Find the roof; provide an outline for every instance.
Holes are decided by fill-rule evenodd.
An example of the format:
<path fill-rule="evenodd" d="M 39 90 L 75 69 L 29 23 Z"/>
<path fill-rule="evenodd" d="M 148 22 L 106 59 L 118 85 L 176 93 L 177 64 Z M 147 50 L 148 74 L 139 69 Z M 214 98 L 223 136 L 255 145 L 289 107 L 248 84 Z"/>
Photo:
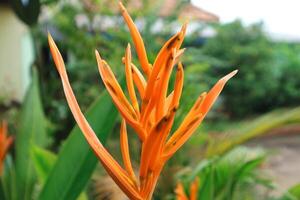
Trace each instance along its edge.
<path fill-rule="evenodd" d="M 182 4 L 179 0 L 152 0 L 150 4 L 156 5 L 154 4 L 158 3 L 162 6 L 160 6 L 159 16 L 164 17 L 168 17 L 174 15 L 178 15 L 179 18 L 182 19 L 194 20 L 204 22 L 218 22 L 220 18 L 216 15 L 198 7 L 197 7 L 190 3 L 186 3 Z M 126 6 L 129 11 L 134 11 L 139 10 L 143 8 L 143 1 L 141 0 L 128 0 Z M 107 0 L 103 0 L 102 3 L 106 5 L 114 12 L 118 12 L 118 7 L 115 2 L 116 1 Z M 87 8 L 95 10 L 96 7 L 96 11 L 100 6 L 101 5 L 97 5 L 91 0 L 83 0 L 84 3 Z M 179 14 L 177 12 L 178 10 Z"/>
<path fill-rule="evenodd" d="M 202 9 L 191 4 L 188 4 L 182 8 L 180 12 L 179 17 L 180 18 L 191 20 L 203 21 L 208 22 L 217 22 L 219 21 L 219 17 L 216 15 Z"/>

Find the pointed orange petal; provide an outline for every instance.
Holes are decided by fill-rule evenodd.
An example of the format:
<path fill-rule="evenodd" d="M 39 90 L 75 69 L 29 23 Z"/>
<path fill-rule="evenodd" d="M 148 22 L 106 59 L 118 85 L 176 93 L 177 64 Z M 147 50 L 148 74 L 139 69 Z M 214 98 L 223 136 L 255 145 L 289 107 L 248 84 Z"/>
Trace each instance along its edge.
<path fill-rule="evenodd" d="M 176 76 L 174 93 L 171 93 L 169 100 L 170 107 L 168 107 L 168 111 L 165 116 L 160 119 L 153 128 L 148 137 L 144 145 L 143 144 L 143 149 L 141 159 L 142 165 L 141 163 L 140 174 L 141 176 L 145 176 L 148 169 L 153 170 L 159 161 L 164 145 L 166 139 L 168 135 L 173 123 L 176 110 L 178 107 L 179 101 L 181 94 L 183 86 L 183 78 L 184 80 L 183 72 L 183 68 L 181 64 L 178 67 Z"/>
<path fill-rule="evenodd" d="M 221 92 L 228 80 L 232 78 L 238 71 L 239 70 L 235 70 L 225 76 L 219 80 L 209 92 L 203 104 L 203 106 L 201 112 L 205 114 L 207 113 L 213 104 L 214 103 Z"/>
<path fill-rule="evenodd" d="M 150 101 L 150 97 L 152 96 L 152 92 L 153 92 L 156 80 L 157 79 L 161 69 L 161 66 L 163 66 L 167 59 L 172 53 L 172 50 L 175 48 L 177 51 L 182 43 L 182 41 L 183 41 L 186 29 L 186 23 L 182 28 L 180 32 L 176 34 L 166 42 L 164 46 L 161 49 L 157 56 L 155 61 L 153 67 L 151 74 L 149 78 L 144 97 L 143 96 L 142 107 L 142 112 L 147 109 L 144 107 L 147 107 Z M 143 117 L 143 112 L 142 114 L 142 119 Z"/>
<path fill-rule="evenodd" d="M 147 83 L 144 77 L 137 67 L 132 63 L 131 62 L 131 67 L 133 80 L 139 92 L 141 99 L 144 95 L 146 86 Z M 125 65 L 125 57 L 124 58 L 123 56 L 122 61 Z"/>
<path fill-rule="evenodd" d="M 175 108 L 176 110 L 179 106 L 179 102 L 182 92 L 184 80 L 184 72 L 182 63 L 181 62 L 178 64 L 177 71 L 175 81 L 174 93 L 173 98 L 171 103 L 170 108 L 171 109 Z"/>
<path fill-rule="evenodd" d="M 213 104 L 216 100 L 228 80 L 234 76 L 237 72 L 237 70 L 235 70 L 218 81 L 215 85 L 209 92 L 207 95 L 204 93 L 200 96 L 178 129 L 172 136 L 168 141 L 166 145 L 164 150 L 166 158 L 168 158 L 174 154 L 187 140 L 193 133 L 202 121 Z"/>
<path fill-rule="evenodd" d="M 125 8 L 121 2 L 119 2 L 119 6 L 121 10 L 123 17 L 128 27 L 132 38 L 136 49 L 139 60 L 143 70 L 145 73 L 148 78 L 152 70 L 151 69 L 148 60 L 146 50 L 141 36 L 138 30 L 130 16 Z"/>
<path fill-rule="evenodd" d="M 169 84 L 169 80 L 172 72 L 173 67 L 175 63 L 176 49 L 173 49 L 173 51 L 172 56 L 169 57 L 165 65 L 163 66 L 162 67 L 162 74 L 159 83 L 158 89 L 156 92 L 157 96 L 156 105 L 156 119 L 158 119 L 164 115 L 164 109 L 167 92 Z"/>
<path fill-rule="evenodd" d="M 176 198 L 176 200 L 188 200 L 188 198 L 185 193 L 184 188 L 182 184 L 183 183 L 178 183 L 175 190 Z"/>
<path fill-rule="evenodd" d="M 191 135 L 194 128 L 198 123 L 200 121 L 203 119 L 203 114 L 198 112 L 196 112 L 196 108 L 198 108 L 203 103 L 206 96 L 206 93 L 202 93 L 197 100 L 192 108 L 182 122 L 179 127 L 166 143 L 164 150 L 164 155 L 165 159 L 167 159 L 173 155 L 185 142 L 190 136 Z"/>
<path fill-rule="evenodd" d="M 141 73 L 138 69 L 134 64 L 131 64 L 132 70 L 133 79 L 138 90 L 141 98 L 142 97 L 143 97 L 145 92 L 146 84 L 147 84 L 146 81 Z"/>
<path fill-rule="evenodd" d="M 135 176 L 132 166 L 130 158 L 130 156 L 128 144 L 128 140 L 126 127 L 126 123 L 124 119 L 123 119 L 121 124 L 120 137 L 120 144 L 122 156 L 125 168 L 127 172 L 130 176 L 133 182 L 137 185 L 136 177 Z"/>
<path fill-rule="evenodd" d="M 156 122 L 156 123 L 150 132 L 148 136 L 146 141 L 143 143 L 142 150 L 141 158 L 140 173 L 140 177 L 144 178 L 147 177 L 147 176 L 149 172 L 153 172 L 155 167 L 161 156 L 161 150 L 168 134 L 172 126 L 174 120 L 175 112 L 172 111 L 168 113 Z"/>
<path fill-rule="evenodd" d="M 112 157 L 103 146 L 92 129 L 81 111 L 74 94 L 70 84 L 68 78 L 62 57 L 54 42 L 52 38 L 49 33 L 48 39 L 52 55 L 62 81 L 63 87 L 68 104 L 73 115 L 78 125 L 86 139 L 89 144 L 103 165 L 106 170 L 123 191 L 130 197 L 134 199 L 141 199 L 134 185 L 131 180 L 126 174 L 126 173 L 122 168 Z"/>
<path fill-rule="evenodd" d="M 171 129 L 178 106 L 183 86 L 183 78 L 184 80 L 183 72 L 183 68 L 181 64 L 179 64 L 178 69 L 176 75 L 175 86 L 174 93 L 171 93 L 170 97 L 174 97 L 169 101 L 171 101 L 170 105 L 164 117 L 159 120 L 157 126 L 156 124 L 156 128 L 162 129 L 157 133 L 159 134 L 151 134 L 150 132 L 149 139 L 147 139 L 153 143 L 150 145 L 152 148 L 152 152 L 150 152 L 148 156 L 150 157 L 149 165 L 149 169 L 153 171 L 157 164 L 157 162 L 160 162 L 161 155 L 163 151 L 164 145 L 167 138 Z"/>
<path fill-rule="evenodd" d="M 197 176 L 190 186 L 190 200 L 197 200 L 198 192 L 199 183 L 199 179 Z"/>
<path fill-rule="evenodd" d="M 136 119 L 137 117 L 134 110 L 124 94 L 121 87 L 115 77 L 108 64 L 103 60 L 102 60 L 98 51 L 95 51 L 95 53 L 98 65 L 99 72 L 102 79 L 106 87 L 109 91 L 111 95 L 111 96 L 115 96 L 119 101 L 119 102 L 123 104 L 123 107 L 127 109 L 128 113 L 130 113 L 132 117 L 132 118 Z"/>
<path fill-rule="evenodd" d="M 145 139 L 145 132 L 139 124 L 137 120 L 137 117 L 134 110 L 127 100 L 123 92 L 118 89 L 120 86 L 115 87 L 107 80 L 106 73 L 109 73 L 104 69 L 108 67 L 107 66 L 101 58 L 98 52 L 99 51 L 95 51 L 99 72 L 101 77 L 117 108 L 123 117 L 135 130 L 139 137 L 142 141 Z"/>
<path fill-rule="evenodd" d="M 137 114 L 139 118 L 139 114 L 140 116 L 139 109 L 139 105 L 137 100 L 135 91 L 133 83 L 132 71 L 131 66 L 131 55 L 130 44 L 128 44 L 128 46 L 126 50 L 125 59 L 125 63 L 126 81 L 128 90 L 131 101 L 136 114 Z"/>

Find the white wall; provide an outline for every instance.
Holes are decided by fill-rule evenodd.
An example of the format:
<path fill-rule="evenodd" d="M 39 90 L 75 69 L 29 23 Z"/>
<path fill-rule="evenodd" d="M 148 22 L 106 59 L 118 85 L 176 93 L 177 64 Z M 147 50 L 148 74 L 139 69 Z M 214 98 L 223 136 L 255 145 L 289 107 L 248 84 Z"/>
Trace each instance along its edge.
<path fill-rule="evenodd" d="M 27 87 L 30 81 L 29 71 L 31 64 L 33 61 L 33 50 L 32 41 L 28 30 L 26 26 L 21 23 L 10 8 L 2 5 L 0 5 L 0 100 L 16 100 L 21 101 L 24 96 Z"/>

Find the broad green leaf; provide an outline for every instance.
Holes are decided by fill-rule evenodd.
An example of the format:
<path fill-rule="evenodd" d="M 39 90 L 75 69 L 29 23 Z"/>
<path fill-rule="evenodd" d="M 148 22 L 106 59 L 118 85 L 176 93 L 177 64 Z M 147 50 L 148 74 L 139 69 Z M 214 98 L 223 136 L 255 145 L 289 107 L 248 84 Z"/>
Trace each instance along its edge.
<path fill-rule="evenodd" d="M 77 198 L 86 185 L 94 170 L 98 161 L 82 134 L 78 126 L 75 126 L 59 153 L 57 161 L 46 182 L 44 187 L 41 192 L 39 200 L 66 200 L 64 199 L 72 200 Z M 109 95 L 105 91 L 89 109 L 86 114 L 87 119 L 102 143 L 106 141 L 108 135 L 113 129 L 117 116 L 117 112 L 113 104 Z"/>
<path fill-rule="evenodd" d="M 32 161 L 33 159 L 35 169 L 37 173 L 38 178 L 42 186 L 43 185 L 44 185 L 45 180 L 48 178 L 49 174 L 54 166 L 57 159 L 57 155 L 50 151 L 36 146 L 32 147 Z M 87 200 L 88 198 L 85 192 L 81 193 L 77 200 Z"/>
<path fill-rule="evenodd" d="M 36 178 L 33 168 L 33 164 L 30 158 L 30 153 L 32 145 L 44 146 L 48 144 L 47 133 L 46 131 L 47 123 L 42 107 L 39 91 L 38 84 L 38 79 L 36 71 L 33 71 L 33 75 L 31 84 L 28 90 L 23 103 L 18 125 L 18 127 L 15 144 L 16 146 L 16 170 L 17 190 L 18 200 L 32 200 L 32 194 Z"/>
<path fill-rule="evenodd" d="M 57 159 L 57 156 L 53 153 L 45 149 L 35 146 L 33 146 L 32 149 L 31 156 L 34 163 L 34 166 L 37 173 L 37 176 L 41 184 L 43 185 L 49 174 L 55 163 Z"/>

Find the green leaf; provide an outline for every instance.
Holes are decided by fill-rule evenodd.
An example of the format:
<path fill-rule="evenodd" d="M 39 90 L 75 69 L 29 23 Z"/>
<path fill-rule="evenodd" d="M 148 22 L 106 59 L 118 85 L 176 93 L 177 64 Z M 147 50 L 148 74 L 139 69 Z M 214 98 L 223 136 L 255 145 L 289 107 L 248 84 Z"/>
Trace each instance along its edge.
<path fill-rule="evenodd" d="M 11 155 L 7 155 L 4 162 L 5 166 L 4 167 L 4 171 L 1 177 L 2 187 L 5 197 L 6 198 L 1 197 L 0 199 L 13 200 L 17 200 L 16 184 L 16 180 L 15 167 Z"/>
<path fill-rule="evenodd" d="M 38 178 L 41 184 L 43 185 L 49 174 L 55 163 L 57 159 L 57 156 L 53 153 L 45 149 L 35 146 L 33 147 L 32 148 L 32 159 L 34 163 L 34 166 L 37 173 Z"/>
<path fill-rule="evenodd" d="M 199 163 L 195 169 L 186 179 L 189 183 L 195 179 L 195 176 L 198 176 L 200 180 L 200 186 L 199 191 L 200 199 L 205 199 L 212 200 L 210 199 L 221 200 L 230 200 L 235 199 L 234 196 L 236 194 L 240 195 L 239 192 L 240 192 L 237 188 L 247 184 L 253 184 L 249 188 L 253 188 L 255 185 L 259 185 L 264 186 L 267 182 L 259 182 L 258 178 L 255 174 L 259 167 L 265 160 L 266 154 L 263 150 L 258 148 L 254 149 L 250 149 L 245 147 L 238 147 L 220 157 L 216 157 L 209 159 L 204 160 Z M 248 188 L 243 188 L 244 193 Z"/>
<path fill-rule="evenodd" d="M 288 192 L 292 195 L 298 200 L 300 200 L 300 184 L 298 184 L 290 188 Z"/>
<path fill-rule="evenodd" d="M 36 180 L 36 176 L 33 169 L 33 164 L 30 158 L 31 145 L 45 146 L 48 144 L 47 131 L 46 132 L 47 123 L 42 107 L 39 91 L 38 84 L 38 79 L 36 71 L 33 71 L 33 75 L 31 84 L 27 92 L 22 108 L 20 116 L 16 138 L 16 168 L 17 188 L 18 200 L 31 200 L 34 186 Z"/>
<path fill-rule="evenodd" d="M 0 199 L 5 200 L 6 199 L 5 194 L 5 190 L 3 184 L 4 186 L 2 179 L 0 179 Z"/>
<path fill-rule="evenodd" d="M 39 198 L 41 200 L 66 200 L 64 199 L 72 200 L 77 198 L 86 185 L 94 170 L 97 163 L 97 159 L 82 134 L 78 126 L 76 126 L 73 130 L 59 153 L 57 161 L 47 180 Z M 117 112 L 112 103 L 110 96 L 105 91 L 89 109 L 86 114 L 87 119 L 102 143 L 106 141 L 108 135 L 114 127 L 117 116 Z"/>

